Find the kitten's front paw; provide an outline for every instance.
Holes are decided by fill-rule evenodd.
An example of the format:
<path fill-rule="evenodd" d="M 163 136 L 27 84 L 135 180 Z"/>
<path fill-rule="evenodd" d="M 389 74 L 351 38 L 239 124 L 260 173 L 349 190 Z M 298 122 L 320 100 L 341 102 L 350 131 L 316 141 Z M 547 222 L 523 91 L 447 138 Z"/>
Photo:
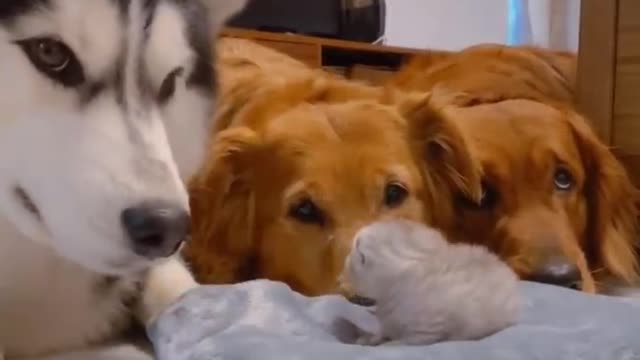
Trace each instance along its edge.
<path fill-rule="evenodd" d="M 385 342 L 385 338 L 383 335 L 379 334 L 367 334 L 360 336 L 356 341 L 357 346 L 358 345 L 365 346 L 377 346 Z"/>
<path fill-rule="evenodd" d="M 383 346 L 405 346 L 410 345 L 403 340 L 390 340 L 392 341 L 388 341 L 381 344 Z"/>

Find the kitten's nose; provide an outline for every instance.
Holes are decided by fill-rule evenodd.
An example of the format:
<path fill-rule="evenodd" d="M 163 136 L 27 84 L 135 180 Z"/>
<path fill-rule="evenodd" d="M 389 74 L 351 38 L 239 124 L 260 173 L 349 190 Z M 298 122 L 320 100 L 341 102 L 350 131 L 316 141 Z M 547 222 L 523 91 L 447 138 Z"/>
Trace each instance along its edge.
<path fill-rule="evenodd" d="M 125 209 L 121 214 L 121 221 L 124 228 L 131 241 L 134 252 L 139 255 L 151 259 L 168 257 L 177 251 L 190 232 L 190 214 L 183 206 L 163 201 L 150 201 Z"/>
<path fill-rule="evenodd" d="M 371 307 L 376 305 L 376 301 L 375 300 L 357 295 L 353 295 L 348 298 L 348 301 L 354 304 L 366 307 Z"/>

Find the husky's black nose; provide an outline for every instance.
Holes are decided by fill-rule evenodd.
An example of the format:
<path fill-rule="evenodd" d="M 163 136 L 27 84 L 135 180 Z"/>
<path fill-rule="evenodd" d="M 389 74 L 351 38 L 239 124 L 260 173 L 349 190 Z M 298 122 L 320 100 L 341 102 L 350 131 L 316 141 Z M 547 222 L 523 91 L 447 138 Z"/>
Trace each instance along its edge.
<path fill-rule="evenodd" d="M 121 214 L 121 221 L 124 228 L 132 243 L 133 248 L 136 254 L 151 259 L 167 257 L 176 252 L 181 244 L 189 235 L 191 219 L 187 210 L 182 206 L 162 201 L 150 201 L 124 210 Z"/>

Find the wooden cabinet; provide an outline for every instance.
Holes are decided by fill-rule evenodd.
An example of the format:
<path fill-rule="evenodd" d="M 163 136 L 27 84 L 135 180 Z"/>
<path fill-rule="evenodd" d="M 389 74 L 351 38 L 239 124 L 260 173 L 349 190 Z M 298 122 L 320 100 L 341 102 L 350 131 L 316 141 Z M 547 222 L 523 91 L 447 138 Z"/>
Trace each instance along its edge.
<path fill-rule="evenodd" d="M 640 0 L 582 0 L 581 9 L 581 28 L 577 80 L 577 92 L 579 105 L 592 121 L 601 138 L 607 143 L 624 163 L 637 186 L 640 186 Z"/>
<path fill-rule="evenodd" d="M 379 45 L 298 35 L 293 34 L 265 32 L 232 28 L 228 28 L 223 31 L 222 36 L 249 39 L 289 55 L 313 67 L 323 67 L 330 71 L 337 72 L 349 78 L 367 81 L 373 83 L 380 83 L 395 71 L 411 56 L 417 54 L 425 54 L 436 57 L 448 53 L 444 51 L 424 50 Z"/>
<path fill-rule="evenodd" d="M 636 185 L 640 186 L 640 0 L 581 0 L 581 17 L 576 91 L 580 108 L 589 118 L 602 140 L 609 145 L 626 166 Z M 322 67 L 353 79 L 366 81 L 374 84 L 383 82 L 411 56 L 417 54 L 424 54 L 435 57 L 446 55 L 447 51 L 411 49 L 297 35 L 228 28 L 223 31 L 222 36 L 249 39 L 287 54 L 313 67 Z"/>

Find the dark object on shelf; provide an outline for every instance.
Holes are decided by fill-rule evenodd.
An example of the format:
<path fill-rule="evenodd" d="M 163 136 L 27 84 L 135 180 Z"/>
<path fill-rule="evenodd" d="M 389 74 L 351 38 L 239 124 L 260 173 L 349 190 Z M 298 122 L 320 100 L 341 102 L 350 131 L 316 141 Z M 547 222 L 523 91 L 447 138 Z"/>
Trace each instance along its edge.
<path fill-rule="evenodd" d="M 386 5 L 385 0 L 251 0 L 245 10 L 230 21 L 228 26 L 258 30 L 276 32 L 286 32 L 346 40 L 373 43 L 384 35 L 386 20 Z"/>

